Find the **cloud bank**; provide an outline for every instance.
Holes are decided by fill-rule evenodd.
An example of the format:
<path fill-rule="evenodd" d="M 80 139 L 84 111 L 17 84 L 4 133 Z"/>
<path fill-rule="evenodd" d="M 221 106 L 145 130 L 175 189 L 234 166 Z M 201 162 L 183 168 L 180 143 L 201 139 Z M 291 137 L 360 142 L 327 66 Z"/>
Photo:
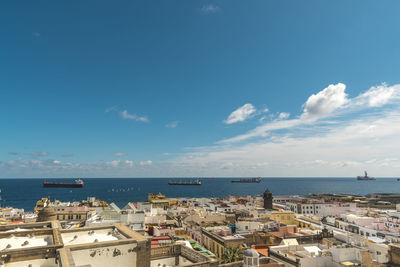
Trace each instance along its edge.
<path fill-rule="evenodd" d="M 138 177 L 147 177 L 150 169 L 153 163 L 151 160 L 143 161 L 124 160 L 102 161 L 91 163 L 77 163 L 51 159 L 44 160 L 19 158 L 18 159 L 5 162 L 0 162 L 0 168 L 3 177 L 11 178 L 16 177 L 50 177 L 54 178 L 59 177 Z"/>
<path fill-rule="evenodd" d="M 306 177 L 311 176 L 354 177 L 367 170 L 375 177 L 389 176 L 398 177 L 400 169 L 400 84 L 391 85 L 383 84 L 370 88 L 351 98 L 344 83 L 330 84 L 308 97 L 299 107 L 302 111 L 298 114 L 290 114 L 286 112 L 274 112 L 263 116 L 252 104 L 248 103 L 233 111 L 224 122 L 228 124 L 239 123 L 261 115 L 258 126 L 243 133 L 226 139 L 218 140 L 209 146 L 185 149 L 183 152 L 168 154 L 166 158 L 155 163 L 151 160 L 143 161 L 123 160 L 101 161 L 93 163 L 82 163 L 66 162 L 56 159 L 47 159 L 50 155 L 46 152 L 33 152 L 29 159 L 21 158 L 0 162 L 0 171 L 4 177 L 74 177 L 78 176 L 95 177 L 160 177 L 237 176 Z M 136 120 L 138 116 L 130 114 L 126 111 L 125 117 Z M 125 152 L 115 152 L 114 156 L 124 156 Z"/>
<path fill-rule="evenodd" d="M 196 148 L 174 160 L 174 164 L 191 172 L 195 170 L 206 175 L 221 176 L 239 175 L 248 176 L 338 176 L 353 177 L 366 169 L 378 176 L 393 176 L 400 172 L 400 114 L 400 84 L 390 86 L 386 84 L 372 87 L 353 98 L 349 98 L 344 84 L 339 83 L 330 85 L 309 97 L 302 106 L 304 111 L 296 117 L 289 119 L 289 114 L 281 113 L 274 119 L 263 123 L 259 126 L 245 133 L 218 141 L 213 146 Z"/>

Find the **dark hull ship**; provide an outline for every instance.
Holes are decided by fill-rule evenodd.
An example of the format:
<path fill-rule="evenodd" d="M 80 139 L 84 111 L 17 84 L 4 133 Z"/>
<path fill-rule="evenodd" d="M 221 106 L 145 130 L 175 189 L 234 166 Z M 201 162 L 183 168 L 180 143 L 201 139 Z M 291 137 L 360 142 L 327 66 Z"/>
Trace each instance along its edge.
<path fill-rule="evenodd" d="M 237 180 L 233 180 L 230 182 L 235 183 L 259 183 L 261 182 L 261 178 L 260 177 L 258 178 L 244 178 Z"/>
<path fill-rule="evenodd" d="M 373 177 L 368 176 L 367 172 L 365 170 L 364 174 L 366 175 L 362 176 L 357 176 L 357 180 L 375 180 L 375 178 Z"/>
<path fill-rule="evenodd" d="M 50 182 L 44 181 L 43 183 L 43 187 L 48 188 L 83 188 L 84 186 L 84 184 L 83 180 L 79 179 L 74 182 L 76 183 L 64 183 Z"/>
<path fill-rule="evenodd" d="M 193 181 L 192 180 L 188 181 L 169 181 L 168 184 L 171 185 L 202 185 L 202 182 L 198 179 Z"/>

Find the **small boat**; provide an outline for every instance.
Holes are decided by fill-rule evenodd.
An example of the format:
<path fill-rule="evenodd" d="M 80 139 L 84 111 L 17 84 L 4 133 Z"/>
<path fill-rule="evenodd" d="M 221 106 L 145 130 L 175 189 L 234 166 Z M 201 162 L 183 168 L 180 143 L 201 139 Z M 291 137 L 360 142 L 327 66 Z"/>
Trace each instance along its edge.
<path fill-rule="evenodd" d="M 198 179 L 197 179 L 193 181 L 192 180 L 188 181 L 190 180 L 178 181 L 169 181 L 168 184 L 171 185 L 202 185 L 202 182 Z"/>
<path fill-rule="evenodd" d="M 363 176 L 357 176 L 357 180 L 375 180 L 375 178 L 373 177 L 368 176 L 367 172 L 365 171 L 364 170 L 365 175 Z"/>
<path fill-rule="evenodd" d="M 261 182 L 261 178 L 259 177 L 257 178 L 244 178 L 237 180 L 233 180 L 230 182 L 235 183 L 259 183 Z"/>
<path fill-rule="evenodd" d="M 78 178 L 80 179 L 75 180 L 75 183 L 64 183 L 50 182 L 44 181 L 43 183 L 43 187 L 48 188 L 82 188 L 84 187 L 84 183 L 82 179 Z"/>

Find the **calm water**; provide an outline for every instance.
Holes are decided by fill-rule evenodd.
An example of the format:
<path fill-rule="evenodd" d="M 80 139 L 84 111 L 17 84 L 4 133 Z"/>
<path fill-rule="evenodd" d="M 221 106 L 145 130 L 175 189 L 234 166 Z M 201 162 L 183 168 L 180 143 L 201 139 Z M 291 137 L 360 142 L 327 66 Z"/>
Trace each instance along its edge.
<path fill-rule="evenodd" d="M 261 183 L 231 183 L 229 178 L 202 179 L 203 186 L 171 186 L 167 184 L 169 179 L 157 178 L 92 178 L 84 179 L 86 188 L 80 189 L 56 188 L 42 188 L 43 179 L 0 179 L 1 195 L 3 199 L 2 206 L 6 205 L 18 208 L 23 208 L 27 211 L 32 211 L 37 200 L 48 195 L 53 199 L 55 198 L 62 201 L 78 201 L 93 196 L 110 203 L 114 202 L 122 208 L 126 203 L 147 200 L 147 194 L 151 192 L 155 193 L 162 192 L 168 197 L 225 197 L 231 195 L 251 195 L 262 194 L 268 187 L 274 195 L 304 195 L 310 193 L 343 193 L 364 195 L 370 193 L 400 193 L 400 182 L 393 178 L 379 178 L 374 181 L 358 181 L 354 178 L 263 178 Z M 54 179 L 58 182 L 73 182 L 73 179 Z"/>

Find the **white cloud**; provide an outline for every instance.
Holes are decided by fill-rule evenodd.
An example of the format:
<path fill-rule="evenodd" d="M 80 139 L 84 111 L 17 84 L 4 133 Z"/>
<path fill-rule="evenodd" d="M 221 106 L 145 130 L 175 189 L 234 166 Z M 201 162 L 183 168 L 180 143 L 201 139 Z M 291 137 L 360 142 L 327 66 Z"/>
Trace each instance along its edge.
<path fill-rule="evenodd" d="M 220 11 L 220 8 L 218 6 L 211 4 L 207 4 L 209 5 L 205 5 L 201 8 L 201 12 L 205 14 L 214 14 Z"/>
<path fill-rule="evenodd" d="M 217 142 L 217 144 L 224 144 L 238 142 L 242 142 L 251 138 L 262 137 L 269 136 L 271 132 L 279 130 L 289 130 L 300 127 L 312 125 L 328 121 L 326 119 L 356 112 L 364 111 L 371 107 L 379 107 L 388 104 L 400 99 L 400 85 L 388 86 L 386 84 L 376 87 L 372 87 L 365 92 L 354 98 L 349 99 L 345 92 L 346 86 L 341 83 L 331 85 L 316 94 L 311 95 L 303 106 L 303 112 L 299 117 L 288 120 L 275 120 L 267 122 L 246 133 L 237 136 L 222 140 Z"/>
<path fill-rule="evenodd" d="M 310 97 L 303 106 L 304 112 L 295 118 L 282 120 L 283 115 L 243 134 L 218 142 L 215 146 L 195 148 L 179 157 L 173 159 L 173 164 L 189 173 L 195 173 L 206 176 L 230 176 L 234 175 L 257 176 L 315 176 L 319 177 L 334 176 L 356 177 L 365 169 L 369 170 L 372 175 L 380 177 L 398 175 L 400 171 L 400 117 L 400 85 L 389 86 L 385 84 L 373 87 L 353 98 L 349 98 L 345 92 L 345 86 L 341 84 L 329 86 L 320 92 Z"/>
<path fill-rule="evenodd" d="M 115 106 L 111 106 L 107 108 L 106 108 L 104 112 L 107 113 L 113 111 L 117 109 L 118 105 L 113 105 Z"/>
<path fill-rule="evenodd" d="M 150 160 L 145 161 L 139 162 L 139 165 L 144 166 L 148 166 L 152 165 L 152 161 Z"/>
<path fill-rule="evenodd" d="M 382 85 L 374 87 L 371 87 L 369 90 L 364 93 L 360 95 L 354 100 L 354 104 L 363 105 L 367 105 L 370 107 L 378 107 L 382 106 L 386 104 L 390 101 L 394 99 L 399 99 L 400 95 L 399 93 L 400 91 L 400 85 L 388 86 L 386 84 L 382 84 Z"/>
<path fill-rule="evenodd" d="M 224 123 L 229 124 L 231 124 L 244 121 L 252 116 L 256 111 L 255 107 L 252 104 L 248 103 L 240 107 L 231 113 L 228 117 L 224 122 Z"/>
<path fill-rule="evenodd" d="M 180 121 L 175 121 L 171 122 L 165 125 L 166 128 L 176 128 L 178 126 L 179 122 Z"/>
<path fill-rule="evenodd" d="M 49 159 L 42 160 L 36 159 L 25 159 L 20 157 L 20 158 L 6 162 L 0 162 L 0 177 L 84 177 L 140 177 L 157 176 L 157 172 L 159 177 L 165 177 L 165 173 L 168 173 L 164 166 L 157 166 L 153 167 L 153 163 L 151 160 L 139 162 L 135 162 L 131 160 L 115 160 L 107 162 L 101 161 L 93 163 L 80 163 L 64 162 L 59 160 Z"/>
<path fill-rule="evenodd" d="M 281 119 L 288 119 L 290 117 L 290 113 L 282 112 L 280 114 L 279 112 L 278 118 Z"/>
<path fill-rule="evenodd" d="M 341 97 L 346 101 L 333 101 L 327 99 L 329 94 L 325 94 L 323 102 L 328 104 L 330 112 L 315 109 L 319 115 L 303 116 L 304 113 L 281 120 L 277 113 L 259 126 L 246 133 L 207 147 L 193 148 L 181 154 L 175 153 L 159 162 L 126 160 L 102 161 L 91 163 L 83 163 L 65 162 L 47 158 L 19 159 L 0 162 L 0 172 L 3 177 L 116 177 L 215 176 L 305 176 L 330 177 L 335 176 L 354 177 L 361 174 L 365 168 L 374 177 L 397 176 L 400 171 L 400 114 L 400 85 L 389 86 L 384 84 L 370 89 L 353 98 L 347 97 Z M 331 94 L 334 99 L 338 96 L 337 92 Z M 306 110 L 306 103 L 302 107 Z M 331 105 L 332 101 L 337 104 Z"/>
<path fill-rule="evenodd" d="M 126 156 L 127 154 L 123 152 L 114 152 L 113 155 L 116 156 L 121 157 L 122 156 Z"/>
<path fill-rule="evenodd" d="M 111 166 L 115 168 L 118 167 L 121 161 L 119 160 L 114 160 L 110 162 L 107 162 L 107 165 Z"/>
<path fill-rule="evenodd" d="M 125 160 L 125 164 L 129 167 L 133 167 L 134 165 L 134 161 L 129 160 Z"/>
<path fill-rule="evenodd" d="M 129 114 L 127 110 L 125 110 L 120 113 L 122 118 L 125 119 L 134 120 L 136 121 L 147 122 L 149 121 L 147 117 L 145 116 L 138 116 L 135 114 Z"/>
<path fill-rule="evenodd" d="M 347 94 L 345 92 L 346 86 L 341 83 L 336 84 L 331 84 L 326 88 L 316 94 L 311 95 L 308 99 L 304 105 L 303 114 L 300 116 L 303 118 L 317 118 L 329 115 L 335 110 L 348 102 Z"/>
<path fill-rule="evenodd" d="M 348 121 L 327 125 L 322 132 L 318 125 L 311 125 L 304 129 L 296 129 L 296 135 L 292 135 L 292 131 L 283 135 L 275 135 L 271 138 L 234 146 L 217 146 L 195 150 L 175 159 L 174 163 L 178 166 L 190 170 L 197 170 L 201 175 L 226 176 L 238 175 L 255 176 L 311 176 L 328 177 L 337 176 L 354 177 L 366 169 L 376 176 L 390 176 L 400 172 L 400 149 L 392 149 L 400 147 L 400 109 L 396 112 L 385 112 L 364 117 L 358 117 Z M 309 131 L 313 134 L 302 135 L 303 131 Z M 371 128 L 371 124 L 377 126 Z"/>
<path fill-rule="evenodd" d="M 269 117 L 266 116 L 262 116 L 257 120 L 260 122 L 266 121 L 265 120 Z"/>
<path fill-rule="evenodd" d="M 239 142 L 247 140 L 251 138 L 260 137 L 267 137 L 269 134 L 269 132 L 277 130 L 294 128 L 295 127 L 306 124 L 310 124 L 313 122 L 311 121 L 297 119 L 293 119 L 291 120 L 277 120 L 270 122 L 268 122 L 263 125 L 259 126 L 252 130 L 247 133 L 243 134 L 230 138 L 222 140 L 217 142 L 217 144 L 223 144 Z"/>

